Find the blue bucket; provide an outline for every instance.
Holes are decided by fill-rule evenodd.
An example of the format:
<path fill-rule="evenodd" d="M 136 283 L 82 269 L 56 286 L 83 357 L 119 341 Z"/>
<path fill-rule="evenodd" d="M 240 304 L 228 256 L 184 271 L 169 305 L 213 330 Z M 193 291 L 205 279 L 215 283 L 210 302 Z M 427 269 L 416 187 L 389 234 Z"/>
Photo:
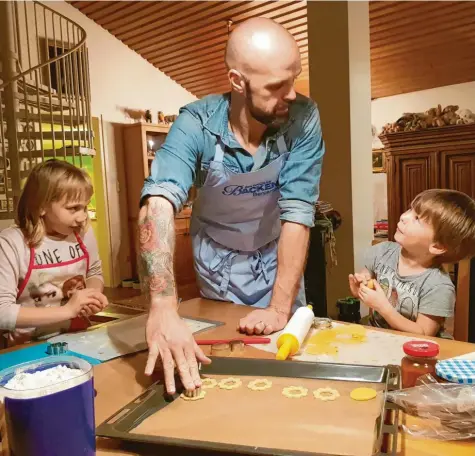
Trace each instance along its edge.
<path fill-rule="evenodd" d="M 0 400 L 4 402 L 9 447 L 11 456 L 92 456 L 96 455 L 95 435 L 93 369 L 87 361 L 71 356 L 51 356 L 44 360 L 25 363 L 0 371 Z M 80 369 L 83 373 L 73 378 L 60 381 L 52 385 L 20 390 L 6 387 L 7 382 L 19 373 L 33 373 L 46 370 L 60 365 L 75 369 Z"/>

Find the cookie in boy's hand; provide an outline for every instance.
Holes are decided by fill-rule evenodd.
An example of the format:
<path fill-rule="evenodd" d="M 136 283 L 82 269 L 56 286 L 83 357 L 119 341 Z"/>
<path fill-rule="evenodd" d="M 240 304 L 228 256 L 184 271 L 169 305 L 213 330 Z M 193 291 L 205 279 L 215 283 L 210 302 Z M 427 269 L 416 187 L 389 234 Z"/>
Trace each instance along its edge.
<path fill-rule="evenodd" d="M 376 289 L 375 284 L 375 280 L 373 279 L 371 279 L 367 281 L 366 286 L 371 289 L 374 290 Z"/>

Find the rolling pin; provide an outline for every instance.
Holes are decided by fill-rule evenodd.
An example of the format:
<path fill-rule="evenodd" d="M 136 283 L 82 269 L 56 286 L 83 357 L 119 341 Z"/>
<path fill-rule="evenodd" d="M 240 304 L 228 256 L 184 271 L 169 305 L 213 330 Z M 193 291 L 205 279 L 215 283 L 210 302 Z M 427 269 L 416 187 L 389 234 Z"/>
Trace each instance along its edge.
<path fill-rule="evenodd" d="M 314 315 L 311 304 L 307 306 L 298 308 L 297 310 L 287 324 L 277 341 L 277 345 L 278 351 L 275 358 L 279 360 L 284 360 L 298 352 L 313 323 Z"/>

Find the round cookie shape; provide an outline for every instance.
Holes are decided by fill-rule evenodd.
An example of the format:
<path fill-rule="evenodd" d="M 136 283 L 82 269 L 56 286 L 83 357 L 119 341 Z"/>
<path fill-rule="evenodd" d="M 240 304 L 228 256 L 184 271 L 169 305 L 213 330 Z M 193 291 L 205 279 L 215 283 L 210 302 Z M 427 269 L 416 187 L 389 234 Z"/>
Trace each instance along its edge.
<path fill-rule="evenodd" d="M 377 391 L 371 388 L 365 387 L 361 387 L 355 389 L 351 391 L 350 396 L 353 400 L 358 401 L 366 401 L 374 399 L 377 395 Z"/>
<path fill-rule="evenodd" d="M 248 386 L 248 388 L 254 391 L 262 391 L 271 388 L 272 384 L 271 380 L 259 378 L 249 382 L 247 386 Z"/>
<path fill-rule="evenodd" d="M 282 393 L 285 397 L 290 398 L 297 398 L 295 399 L 301 398 L 307 396 L 308 390 L 309 389 L 299 386 L 288 386 L 290 387 L 285 387 L 282 391 Z"/>
<path fill-rule="evenodd" d="M 186 401 L 195 401 L 203 399 L 206 395 L 206 391 L 202 390 L 201 390 L 199 394 L 195 396 L 186 396 L 185 392 L 181 394 L 180 397 L 182 399 Z"/>
<path fill-rule="evenodd" d="M 231 390 L 239 387 L 242 385 L 242 381 L 238 378 L 230 377 L 229 378 L 225 378 L 221 380 L 218 384 L 219 388 L 227 390 Z"/>
<path fill-rule="evenodd" d="M 201 387 L 207 389 L 214 388 L 218 383 L 216 379 L 207 377 L 202 379 L 202 383 Z"/>
<path fill-rule="evenodd" d="M 312 392 L 314 396 L 314 397 L 323 401 L 333 401 L 339 397 L 341 397 L 340 396 L 339 392 L 335 389 L 329 388 L 320 388 Z"/>

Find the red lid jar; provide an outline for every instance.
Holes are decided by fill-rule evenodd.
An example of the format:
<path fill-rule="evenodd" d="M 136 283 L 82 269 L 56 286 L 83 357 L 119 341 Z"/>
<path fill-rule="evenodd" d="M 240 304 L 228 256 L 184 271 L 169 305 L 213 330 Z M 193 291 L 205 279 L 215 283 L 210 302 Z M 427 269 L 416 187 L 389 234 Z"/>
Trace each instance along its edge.
<path fill-rule="evenodd" d="M 413 340 L 405 343 L 403 349 L 406 355 L 402 360 L 401 364 L 402 384 L 402 388 L 409 388 L 415 386 L 418 378 L 427 374 L 435 375 L 435 366 L 437 362 L 437 357 L 439 353 L 439 345 L 436 343 L 428 341 Z"/>

